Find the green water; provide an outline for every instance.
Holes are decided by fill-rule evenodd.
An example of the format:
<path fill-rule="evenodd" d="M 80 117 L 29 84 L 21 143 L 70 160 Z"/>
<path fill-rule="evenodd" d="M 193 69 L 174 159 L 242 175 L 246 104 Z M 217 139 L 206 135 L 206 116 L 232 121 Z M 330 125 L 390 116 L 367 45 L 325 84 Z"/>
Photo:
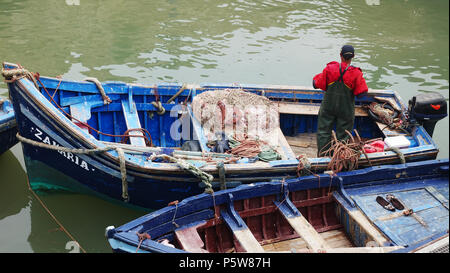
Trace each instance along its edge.
<path fill-rule="evenodd" d="M 165 0 L 141 1 L 110 0 L 106 1 L 71 0 L 61 1 L 0 0 L 0 61 L 19 63 L 31 71 L 37 71 L 42 75 L 53 76 L 62 75 L 66 78 L 80 80 L 88 76 L 97 78 L 102 81 L 109 80 L 152 84 L 167 82 L 190 83 L 226 83 L 279 84 L 311 86 L 312 77 L 323 69 L 327 62 L 338 60 L 339 47 L 348 43 L 354 45 L 356 54 L 353 64 L 362 68 L 369 88 L 396 90 L 405 101 L 419 92 L 439 91 L 448 101 L 449 93 L 449 2 L 444 0 L 288 1 L 267 0 L 263 1 L 194 0 L 188 1 Z M 0 252 L 71 252 L 70 239 L 59 228 L 28 190 L 20 144 L 0 157 Z M 58 193 L 41 196 L 49 209 L 87 252 L 110 252 L 104 236 L 104 228 L 109 225 L 118 226 L 139 216 L 143 213 L 90 196 Z M 449 158 L 449 125 L 447 118 L 438 123 L 433 137 L 441 150 L 437 158 Z M 6 84 L 0 83 L 0 96 L 7 96 Z"/>

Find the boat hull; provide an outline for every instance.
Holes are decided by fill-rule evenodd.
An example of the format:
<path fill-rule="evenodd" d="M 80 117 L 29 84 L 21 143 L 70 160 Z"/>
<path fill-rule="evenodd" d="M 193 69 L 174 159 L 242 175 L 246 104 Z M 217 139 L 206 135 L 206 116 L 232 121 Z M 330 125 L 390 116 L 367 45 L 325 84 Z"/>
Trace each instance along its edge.
<path fill-rule="evenodd" d="M 126 163 L 126 183 L 129 199 L 124 200 L 124 186 L 119 159 L 115 151 L 111 151 L 93 154 L 83 154 L 64 151 L 55 151 L 43 146 L 57 146 L 74 149 L 92 149 L 104 147 L 104 143 L 85 133 L 62 113 L 28 79 L 24 78 L 8 84 L 20 135 L 25 138 L 42 144 L 41 146 L 22 142 L 23 151 L 30 183 L 36 189 L 60 189 L 97 194 L 108 199 L 124 201 L 128 204 L 140 207 L 154 209 L 160 208 L 175 200 L 181 200 L 189 196 L 201 193 L 205 190 L 205 186 L 197 177 L 184 171 L 175 164 L 138 161 L 133 161 L 131 156 L 127 154 Z M 218 168 L 214 165 L 200 165 L 201 169 L 214 177 L 212 184 L 213 191 L 222 187 L 231 188 L 243 184 L 268 181 L 276 179 L 297 177 L 298 159 L 291 159 L 258 164 L 230 164 L 226 165 L 225 184 L 221 185 Z M 427 144 L 405 150 L 404 158 L 409 162 L 435 158 L 438 151 L 430 137 L 421 139 Z M 360 166 L 396 163 L 400 161 L 398 156 L 392 152 L 385 152 L 371 158 L 371 163 L 362 158 Z M 311 158 L 311 167 L 318 171 L 324 170 L 331 158 Z M 81 89 L 86 87 L 74 82 L 61 84 L 61 89 Z M 42 79 L 51 92 L 52 85 L 58 85 L 55 79 Z M 124 90 L 131 90 L 132 86 L 122 86 L 113 92 L 115 94 Z M 142 91 L 139 86 L 135 92 L 137 97 Z M 423 131 L 421 126 L 414 130 Z M 282 91 L 273 93 L 277 95 L 282 94 Z M 170 89 L 173 93 L 178 90 Z M 301 90 L 300 93 L 309 93 Z M 132 92 L 128 91 L 130 97 Z"/>
<path fill-rule="evenodd" d="M 95 194 L 107 199 L 123 201 L 122 195 L 123 191 L 120 170 L 118 161 L 104 154 L 91 155 L 70 153 L 52 150 L 22 142 L 23 152 L 30 184 L 36 190 L 65 190 Z M 135 167 L 127 167 L 128 193 L 130 197 L 126 203 L 139 207 L 153 209 L 160 208 L 175 200 L 180 200 L 203 192 L 205 188 L 200 186 L 197 178 L 180 170 L 169 173 L 163 171 L 157 172 L 141 171 Z M 32 101 L 32 97 L 27 97 L 23 90 L 16 89 L 19 85 L 14 85 L 12 95 L 14 102 L 14 108 L 19 124 L 18 128 L 22 137 L 45 144 L 73 148 L 86 147 L 87 143 L 82 141 L 52 119 L 51 114 L 38 107 L 37 103 Z M 249 183 L 264 176 L 267 180 L 289 174 L 282 170 L 263 173 L 249 178 L 248 174 L 236 175 L 235 179 L 247 178 Z M 236 186 L 242 182 L 230 182 L 229 185 Z M 213 188 L 218 189 L 218 185 Z"/>
<path fill-rule="evenodd" d="M 17 131 L 17 126 L 14 114 L 12 107 L 9 101 L 5 100 L 0 105 L 4 109 L 0 109 L 0 124 L 0 155 L 8 150 L 15 145 L 18 141 L 16 137 Z"/>
<path fill-rule="evenodd" d="M 279 215 L 287 213 L 283 204 L 291 204 L 287 214 L 292 217 L 297 208 L 319 234 L 324 234 L 329 230 L 337 229 L 341 226 L 353 245 L 354 252 L 367 251 L 376 246 L 382 251 L 384 246 L 390 252 L 413 252 L 434 240 L 447 236 L 448 243 L 448 173 L 449 161 L 445 159 L 369 168 L 351 172 L 344 172 L 328 181 L 324 175 L 317 177 L 313 176 L 287 180 L 282 183 L 269 182 L 250 185 L 243 185 L 237 188 L 217 192 L 214 197 L 204 194 L 191 197 L 178 203 L 150 213 L 116 228 L 110 226 L 106 230 L 106 236 L 114 252 L 166 253 L 187 252 L 226 252 L 230 250 L 238 252 L 245 251 L 232 235 L 237 236 L 242 229 L 248 228 L 261 245 L 269 245 L 276 241 L 291 240 L 287 252 L 291 251 L 292 239 L 299 237 Z M 418 216 L 397 216 L 392 212 L 386 210 L 376 203 L 375 195 L 393 194 L 398 197 L 415 212 Z M 152 238 L 140 242 L 138 234 L 147 234 Z M 235 212 L 233 220 L 229 223 L 227 209 Z M 201 242 L 192 239 L 197 232 Z M 414 197 L 419 191 L 423 198 L 418 199 Z M 342 247 L 334 251 L 352 251 Z M 332 195 L 319 195 L 324 190 Z M 334 212 L 331 210 L 333 203 L 337 204 Z M 172 246 L 162 243 L 166 239 Z M 325 199 L 332 196 L 330 200 Z"/>

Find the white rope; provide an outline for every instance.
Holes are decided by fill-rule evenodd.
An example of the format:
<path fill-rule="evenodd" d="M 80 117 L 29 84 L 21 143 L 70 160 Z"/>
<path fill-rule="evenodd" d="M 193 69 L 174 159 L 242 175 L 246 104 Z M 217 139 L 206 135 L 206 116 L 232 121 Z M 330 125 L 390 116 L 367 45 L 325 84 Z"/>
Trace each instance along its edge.
<path fill-rule="evenodd" d="M 5 79 L 6 84 L 7 83 L 11 83 L 19 79 L 24 77 L 28 77 L 33 82 L 37 89 L 39 89 L 39 87 L 34 76 L 27 70 L 23 68 L 7 69 L 3 69 L 2 67 L 2 75 Z"/>
<path fill-rule="evenodd" d="M 38 142 L 24 137 L 17 133 L 16 136 L 20 141 L 30 145 L 52 150 L 67 152 L 78 154 L 93 154 L 100 153 L 112 150 L 116 150 L 117 151 L 120 164 L 120 168 L 122 183 L 122 197 L 126 203 L 129 201 L 128 188 L 126 169 L 125 158 L 124 152 L 122 148 L 110 146 L 106 146 L 101 148 L 91 149 L 76 149 L 59 146 L 50 145 L 45 143 Z"/>
<path fill-rule="evenodd" d="M 83 80 L 86 81 L 93 82 L 97 87 L 102 97 L 104 104 L 110 104 L 112 101 L 106 94 L 99 80 L 95 78 L 91 77 L 88 77 Z"/>
<path fill-rule="evenodd" d="M 213 176 L 201 170 L 195 166 L 186 161 L 165 154 L 162 154 L 158 155 L 153 155 L 149 158 L 153 161 L 155 159 L 160 158 L 164 160 L 166 160 L 170 162 L 177 163 L 180 168 L 192 174 L 197 177 L 204 183 L 206 187 L 205 192 L 208 193 L 213 193 L 212 187 L 211 183 L 213 179 Z"/>

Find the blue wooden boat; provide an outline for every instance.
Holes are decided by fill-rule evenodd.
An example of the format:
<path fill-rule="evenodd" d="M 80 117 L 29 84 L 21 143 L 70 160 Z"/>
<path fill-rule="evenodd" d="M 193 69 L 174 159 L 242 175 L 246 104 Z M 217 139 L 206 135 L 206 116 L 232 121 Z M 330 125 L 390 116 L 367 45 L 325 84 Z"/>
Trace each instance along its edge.
<path fill-rule="evenodd" d="M 161 208 L 173 200 L 180 200 L 211 188 L 215 190 L 235 187 L 241 184 L 297 177 L 300 163 L 309 170 L 319 173 L 326 170 L 331 157 L 316 157 L 315 134 L 317 127 L 317 115 L 324 91 L 295 86 L 191 84 L 161 84 L 150 86 L 118 82 L 74 81 L 33 75 L 16 64 L 4 63 L 3 68 L 17 119 L 29 181 L 33 189 L 60 189 L 91 193 L 145 208 Z M 213 152 L 208 145 L 205 133 L 191 107 L 192 100 L 208 91 L 221 92 L 225 90 L 240 91 L 270 99 L 279 110 L 278 149 L 281 159 L 266 162 L 243 158 L 233 162 L 231 155 Z M 363 139 L 383 138 L 400 135 L 408 140 L 408 145 L 395 151 L 384 151 L 360 156 L 358 167 L 435 159 L 439 150 L 428 132 L 419 124 L 412 126 L 409 132 L 390 130 L 386 125 L 373 121 L 363 106 L 376 101 L 387 102 L 406 116 L 410 112 L 395 91 L 383 90 L 371 90 L 368 96 L 356 100 L 355 128 Z M 179 149 L 193 139 L 198 139 L 199 151 Z M 189 167 L 182 168 L 179 161 L 175 162 L 155 155 L 168 155 L 189 163 Z M 189 129 L 187 133 L 171 130 L 174 124 L 186 124 Z M 303 156 L 303 160 L 299 163 L 298 156 Z"/>
<path fill-rule="evenodd" d="M 373 167 L 342 173 L 331 177 L 325 174 L 278 181 L 247 184 L 231 189 L 218 191 L 213 195 L 205 193 L 188 198 L 159 210 L 152 212 L 119 227 L 109 226 L 105 234 L 113 252 L 166 253 L 207 252 L 211 253 L 246 252 L 355 252 L 448 252 L 449 206 L 449 159 Z M 386 209 L 376 202 L 377 196 L 383 196 L 392 195 L 403 204 L 403 208 L 392 211 Z"/>
<path fill-rule="evenodd" d="M 0 155 L 8 150 L 18 142 L 17 137 L 16 139 L 17 127 L 14 112 L 12 105 L 10 101 L 6 99 L 0 98 Z"/>

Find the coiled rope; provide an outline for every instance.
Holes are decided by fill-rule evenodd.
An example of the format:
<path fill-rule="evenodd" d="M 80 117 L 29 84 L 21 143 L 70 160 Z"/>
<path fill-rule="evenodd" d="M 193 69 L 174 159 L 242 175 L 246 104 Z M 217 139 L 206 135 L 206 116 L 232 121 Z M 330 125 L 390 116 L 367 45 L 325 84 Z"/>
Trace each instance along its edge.
<path fill-rule="evenodd" d="M 355 129 L 354 131 L 358 139 L 356 141 L 348 130 L 344 131 L 349 135 L 349 140 L 339 141 L 333 129 L 332 131 L 332 139 L 330 144 L 330 148 L 324 152 L 325 156 L 330 157 L 331 159 L 326 169 L 334 172 L 332 173 L 337 173 L 343 170 L 350 171 L 358 168 L 359 160 L 361 154 L 364 154 L 370 165 L 371 165 L 368 155 L 364 152 L 363 145 L 367 142 L 363 142 Z M 322 153 L 322 151 L 319 152 Z"/>
<path fill-rule="evenodd" d="M 101 148 L 89 149 L 76 149 L 59 146 L 50 145 L 45 143 L 35 141 L 24 137 L 17 133 L 16 136 L 18 140 L 22 142 L 30 145 L 52 150 L 61 151 L 68 153 L 81 154 L 94 154 L 106 152 L 111 150 L 115 150 L 117 151 L 120 164 L 120 170 L 122 182 L 122 197 L 126 203 L 129 201 L 128 188 L 125 160 L 125 156 L 122 148 L 117 147 L 107 146 Z"/>
<path fill-rule="evenodd" d="M 2 75 L 5 79 L 4 81 L 7 83 L 12 83 L 19 79 L 26 77 L 27 78 L 31 80 L 38 89 L 38 85 L 36 80 L 33 74 L 24 68 L 22 68 L 19 64 L 19 68 L 11 69 L 6 69 L 2 68 Z"/>

